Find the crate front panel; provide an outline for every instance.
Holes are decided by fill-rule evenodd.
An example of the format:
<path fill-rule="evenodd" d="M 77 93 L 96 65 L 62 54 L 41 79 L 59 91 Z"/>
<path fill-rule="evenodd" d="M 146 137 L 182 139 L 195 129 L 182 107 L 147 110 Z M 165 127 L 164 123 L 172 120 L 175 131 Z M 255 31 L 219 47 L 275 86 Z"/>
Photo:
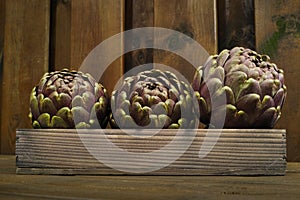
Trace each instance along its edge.
<path fill-rule="evenodd" d="M 229 129 L 219 130 L 215 129 L 181 130 L 181 137 L 176 130 L 158 130 L 130 130 L 126 134 L 121 130 L 114 129 L 98 130 L 54 129 L 26 129 L 17 131 L 16 153 L 17 159 L 17 174 L 123 174 L 192 175 L 284 175 L 286 167 L 286 131 L 279 129 L 268 130 L 258 129 Z M 114 151 L 117 148 L 135 156 L 130 158 Z M 101 151 L 102 162 L 96 153 Z M 108 142 L 114 146 L 107 146 Z M 176 140 L 175 144 L 169 145 Z M 147 157 L 150 153 L 152 157 Z M 161 150 L 168 147 L 165 151 Z"/>

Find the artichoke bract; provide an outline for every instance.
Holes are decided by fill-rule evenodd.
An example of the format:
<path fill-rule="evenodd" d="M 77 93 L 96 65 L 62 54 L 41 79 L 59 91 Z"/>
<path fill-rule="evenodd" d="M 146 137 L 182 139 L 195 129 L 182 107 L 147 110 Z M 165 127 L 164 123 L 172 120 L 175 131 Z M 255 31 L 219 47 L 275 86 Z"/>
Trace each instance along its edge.
<path fill-rule="evenodd" d="M 87 128 L 100 127 L 105 128 L 108 123 L 110 111 L 109 104 L 109 96 L 102 84 L 96 82 L 94 78 L 90 74 L 77 71 L 71 71 L 67 69 L 62 69 L 64 70 L 45 73 L 38 85 L 33 88 L 30 97 L 30 116 L 33 128 Z"/>
<path fill-rule="evenodd" d="M 226 116 L 223 128 L 273 128 L 276 122 L 279 118 L 281 114 L 281 110 L 287 93 L 287 89 L 284 83 L 284 77 L 283 70 L 279 69 L 275 64 L 271 62 L 269 56 L 259 54 L 253 50 L 241 47 L 236 47 L 230 50 L 226 49 L 216 55 L 210 56 L 204 65 L 199 67 L 195 74 L 192 84 L 198 100 L 200 112 L 200 120 L 202 123 L 209 124 L 212 117 L 218 118 L 219 113 L 225 112 Z M 226 96 L 226 101 L 212 108 L 212 101 L 217 101 L 222 94 Z"/>
<path fill-rule="evenodd" d="M 157 69 L 142 71 L 136 75 L 125 78 L 120 87 L 114 90 L 111 96 L 111 104 L 112 112 L 110 122 L 112 128 L 121 128 L 144 129 L 172 128 L 176 129 L 181 128 L 195 128 L 198 122 L 197 109 L 194 105 L 198 106 L 193 90 L 190 84 L 178 79 L 178 77 L 173 73 L 169 71 L 162 71 Z"/>

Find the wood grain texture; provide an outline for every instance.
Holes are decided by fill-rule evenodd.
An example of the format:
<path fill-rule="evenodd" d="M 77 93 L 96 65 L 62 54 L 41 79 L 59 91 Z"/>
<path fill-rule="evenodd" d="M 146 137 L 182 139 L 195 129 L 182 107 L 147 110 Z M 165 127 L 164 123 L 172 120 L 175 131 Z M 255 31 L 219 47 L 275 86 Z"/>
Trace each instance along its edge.
<path fill-rule="evenodd" d="M 124 30 L 124 23 L 123 19 L 124 15 L 124 1 L 120 0 L 104 1 L 106 0 L 91 0 L 87 1 L 81 0 L 66 1 L 62 1 L 57 4 L 56 13 L 56 45 L 55 49 L 57 49 L 54 69 L 59 70 L 63 68 L 79 69 L 83 61 L 90 52 L 92 50 L 99 44 L 106 39 Z M 123 73 L 123 60 L 122 57 L 115 60 L 106 70 L 99 81 L 111 92 L 113 89 L 117 81 Z M 107 54 L 111 54 L 114 49 L 107 49 Z M 122 43 L 119 48 L 123 48 Z M 61 44 L 63 49 L 59 49 Z M 101 58 L 99 58 L 99 62 L 101 62 Z M 94 69 L 98 69 L 96 65 Z M 94 77 L 97 79 L 101 77 Z"/>
<path fill-rule="evenodd" d="M 251 199 L 280 200 L 284 199 L 295 200 L 300 198 L 300 163 L 287 163 L 287 171 L 285 176 L 120 176 L 116 175 L 112 176 L 62 176 L 40 175 L 20 175 L 15 173 L 16 164 L 15 160 L 15 156 L 6 156 L 0 155 L 0 199 L 38 199 L 101 199 L 122 199 L 126 200 L 145 199 L 205 199 L 209 200 L 224 199 Z"/>
<path fill-rule="evenodd" d="M 51 2 L 51 21 L 50 40 L 51 44 L 50 55 L 50 65 L 49 67 L 51 71 L 64 68 L 72 68 L 71 63 L 71 0 L 57 0 Z"/>
<path fill-rule="evenodd" d="M 5 1 L 3 0 L 1 1 L 0 2 L 0 71 L 2 68 L 2 59 L 3 55 L 4 39 L 4 32 L 5 16 Z M 0 72 L 1 74 L 1 70 Z M 1 79 L 1 75 L 0 77 Z"/>
<path fill-rule="evenodd" d="M 254 16 L 254 0 L 217 0 L 218 6 L 218 39 L 219 51 L 222 51 L 224 49 L 230 49 L 236 46 L 241 46 L 246 47 L 251 49 L 255 49 Z"/>
<path fill-rule="evenodd" d="M 1 84 L 2 90 L 1 115 L 1 154 L 14 154 L 15 150 L 15 129 L 21 127 L 30 127 L 29 116 L 29 95 L 32 89 L 39 81 L 41 76 L 48 70 L 49 38 L 49 24 L 50 0 L 43 1 L 35 0 L 27 0 L 22 3 L 16 0 L 6 1 L 5 20 L 4 56 L 2 74 L 2 80 Z"/>
<path fill-rule="evenodd" d="M 128 30 L 136 28 L 147 27 L 153 27 L 154 25 L 154 13 L 153 0 L 127 0 L 125 6 L 125 29 Z M 153 61 L 153 49 L 144 49 L 140 48 L 142 49 L 135 50 L 126 54 L 125 55 L 124 60 L 125 58 L 125 72 L 130 70 L 135 67 L 141 65 L 148 63 L 152 63 Z M 124 48 L 132 49 L 133 45 L 138 48 L 140 47 L 141 43 L 137 47 L 135 42 L 135 44 L 129 44 L 125 43 L 125 45 L 131 45 Z M 142 42 L 148 42 L 143 40 L 142 40 Z"/>
<path fill-rule="evenodd" d="M 154 0 L 154 25 L 157 27 L 167 28 L 181 32 L 192 38 L 205 48 L 209 54 L 213 54 L 217 53 L 217 34 L 216 30 L 217 26 L 216 19 L 216 0 L 189 0 L 185 1 L 179 0 L 174 1 Z M 162 63 L 175 69 L 183 75 L 189 81 L 191 81 L 194 75 L 195 69 L 192 65 L 182 58 L 173 53 L 165 51 L 154 51 L 154 61 L 157 63 Z M 172 48 L 176 48 L 177 37 L 165 42 Z"/>
<path fill-rule="evenodd" d="M 223 130 L 219 138 L 219 130 L 198 130 L 195 132 L 188 130 L 183 131 L 184 136 L 179 136 L 176 130 L 162 130 L 158 133 L 152 136 L 154 130 L 149 130 L 139 131 L 144 137 L 127 135 L 137 133 L 133 130 L 129 130 L 127 134 L 119 130 L 111 129 L 106 129 L 103 134 L 98 130 L 40 130 L 28 130 L 17 130 L 17 147 L 16 151 L 17 159 L 17 173 L 22 174 L 134 174 L 137 172 L 145 174 L 180 175 L 281 175 L 285 174 L 286 161 L 285 130 L 237 130 L 229 129 Z M 114 154 L 115 149 L 109 148 L 102 149 L 107 143 L 106 138 L 119 148 L 131 153 L 135 153 L 136 157 L 132 160 L 122 154 Z M 101 152 L 101 159 L 105 159 L 105 165 L 97 160 L 89 152 L 99 156 L 97 153 Z M 121 171 L 108 167 L 112 166 L 122 169 L 126 169 L 130 171 Z M 199 159 L 200 151 L 206 153 L 205 157 Z M 148 158 L 149 153 L 161 151 Z M 169 150 L 163 151 L 163 149 L 168 146 Z M 147 172 L 140 171 L 145 169 Z M 213 142 L 217 139 L 217 143 Z"/>
<path fill-rule="evenodd" d="M 0 83 L 2 83 L 2 76 L 3 60 L 4 38 L 4 33 L 5 15 L 5 1 L 3 0 L 1 1 L 0 2 Z M 2 104 L 2 87 L 0 87 L 0 107 Z M 1 126 L 1 113 L 0 115 L 0 128 Z M 1 135 L 0 137 L 0 150 L 1 148 Z M 1 149 L 0 151 L 1 153 Z"/>
<path fill-rule="evenodd" d="M 287 153 L 289 161 L 300 161 L 300 143 L 299 130 L 298 126 L 300 117 L 300 92 L 299 88 L 300 82 L 299 78 L 300 74 L 300 69 L 299 65 L 300 59 L 299 55 L 300 53 L 300 24 L 299 20 L 300 16 L 300 1 L 296 0 L 280 0 L 276 1 L 260 0 L 255 0 L 255 15 L 256 45 L 259 52 L 269 54 L 272 62 L 276 63 L 278 67 L 284 70 L 285 74 L 285 80 L 288 90 L 287 97 L 282 112 L 281 118 L 275 128 L 283 128 L 287 129 L 287 141 L 288 151 Z"/>

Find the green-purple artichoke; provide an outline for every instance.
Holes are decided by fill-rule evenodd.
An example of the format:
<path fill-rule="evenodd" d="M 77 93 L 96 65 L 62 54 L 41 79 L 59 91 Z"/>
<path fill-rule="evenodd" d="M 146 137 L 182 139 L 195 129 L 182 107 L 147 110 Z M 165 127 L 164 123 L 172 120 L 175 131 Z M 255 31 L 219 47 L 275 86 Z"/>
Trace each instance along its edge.
<path fill-rule="evenodd" d="M 224 128 L 273 128 L 280 116 L 282 107 L 288 90 L 284 84 L 284 77 L 283 70 L 279 69 L 274 63 L 270 62 L 269 56 L 265 55 L 261 55 L 254 51 L 243 47 L 236 47 L 230 50 L 225 49 L 218 55 L 210 56 L 204 65 L 199 67 L 195 74 L 192 85 L 198 99 L 200 112 L 200 122 L 210 125 L 212 117 L 218 119 L 222 112 L 226 112 Z M 226 94 L 226 100 L 222 103 L 218 102 L 220 96 Z M 212 108 L 212 101 L 217 101 L 216 106 Z"/>
<path fill-rule="evenodd" d="M 65 70 L 47 73 L 42 77 L 39 83 L 32 91 L 30 97 L 30 116 L 33 128 L 91 128 L 99 126 L 105 128 L 108 122 L 110 111 L 108 94 L 106 90 L 101 84 L 96 82 L 92 76 L 79 71 L 71 71 L 64 69 Z"/>
<path fill-rule="evenodd" d="M 156 69 L 152 69 L 154 70 L 141 72 L 136 75 L 125 78 L 120 87 L 113 91 L 111 99 L 112 114 L 110 122 L 112 128 L 191 128 L 195 128 L 198 121 L 197 110 L 194 106 L 193 100 L 197 103 L 193 90 L 189 83 L 179 80 L 175 74 L 168 71 L 163 71 Z"/>

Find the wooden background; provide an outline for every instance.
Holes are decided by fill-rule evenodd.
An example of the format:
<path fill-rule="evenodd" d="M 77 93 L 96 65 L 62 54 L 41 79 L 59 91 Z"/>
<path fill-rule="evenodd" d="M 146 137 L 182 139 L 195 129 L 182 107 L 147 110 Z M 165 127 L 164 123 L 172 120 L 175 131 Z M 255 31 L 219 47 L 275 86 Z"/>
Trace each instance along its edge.
<path fill-rule="evenodd" d="M 288 90 L 288 94 L 281 118 L 276 127 L 287 129 L 288 161 L 300 161 L 300 135 L 298 125 L 300 114 L 300 92 L 299 88 L 300 66 L 300 5 L 300 0 L 125 0 L 0 0 L 0 106 L 1 110 L 0 121 L 0 144 L 1 154 L 15 154 L 15 135 L 16 128 L 31 128 L 28 116 L 30 92 L 45 72 L 65 68 L 78 69 L 83 60 L 92 49 L 102 41 L 124 30 L 140 27 L 151 26 L 170 28 L 185 33 L 197 41 L 211 54 L 217 53 L 223 49 L 238 46 L 243 46 L 254 49 L 261 53 L 266 53 L 270 55 L 273 62 L 285 71 L 285 79 Z M 149 49 L 141 49 L 126 54 L 113 62 L 102 77 L 101 82 L 111 91 L 122 74 L 137 65 L 154 62 L 163 63 L 176 69 L 191 79 L 193 74 L 193 70 L 186 70 L 187 62 L 168 52 Z"/>

